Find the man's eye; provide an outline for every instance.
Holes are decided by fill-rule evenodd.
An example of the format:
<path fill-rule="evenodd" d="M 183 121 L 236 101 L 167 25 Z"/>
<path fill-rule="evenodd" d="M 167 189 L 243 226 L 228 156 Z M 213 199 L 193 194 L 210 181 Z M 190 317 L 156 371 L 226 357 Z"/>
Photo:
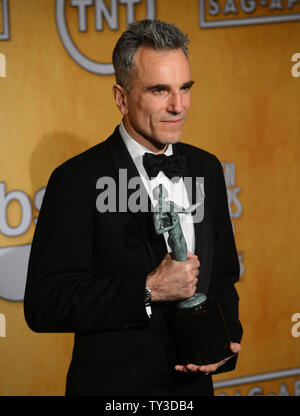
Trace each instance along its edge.
<path fill-rule="evenodd" d="M 163 95 L 164 94 L 166 90 L 164 89 L 156 89 L 152 91 L 154 92 L 153 93 L 156 95 Z"/>

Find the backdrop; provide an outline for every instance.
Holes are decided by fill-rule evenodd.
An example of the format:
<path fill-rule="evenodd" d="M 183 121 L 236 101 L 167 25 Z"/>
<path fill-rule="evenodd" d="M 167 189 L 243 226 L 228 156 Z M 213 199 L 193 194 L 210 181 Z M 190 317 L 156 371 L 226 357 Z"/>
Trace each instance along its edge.
<path fill-rule="evenodd" d="M 237 286 L 240 297 L 240 314 L 245 330 L 237 369 L 233 372 L 213 377 L 217 394 L 236 395 L 300 395 L 300 337 L 299 273 L 300 265 L 299 201 L 300 68 L 300 4 L 298 0 L 109 0 L 56 0 L 0 0 L 0 298 L 0 395 L 64 395 L 66 373 L 72 352 L 73 334 L 35 334 L 26 326 L 23 314 L 23 298 L 28 256 L 37 217 L 49 175 L 56 166 L 68 158 L 105 139 L 121 119 L 112 97 L 113 75 L 111 65 L 111 49 L 129 21 L 148 17 L 174 22 L 191 38 L 190 57 L 193 78 L 196 82 L 192 90 L 192 106 L 182 140 L 216 154 L 223 163 L 232 218 L 241 265 L 241 279 Z"/>

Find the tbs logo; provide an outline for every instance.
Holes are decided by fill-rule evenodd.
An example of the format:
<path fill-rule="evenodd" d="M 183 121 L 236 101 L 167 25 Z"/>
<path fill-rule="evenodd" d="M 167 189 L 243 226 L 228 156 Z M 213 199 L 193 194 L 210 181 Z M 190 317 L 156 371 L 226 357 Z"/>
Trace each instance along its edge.
<path fill-rule="evenodd" d="M 31 244 L 25 244 L 21 245 L 12 245 L 5 247 L 0 247 L 0 261 L 1 267 L 0 290 L 0 298 L 8 300 L 19 301 L 23 301 L 26 280 L 27 270 Z M 30 198 L 23 190 L 14 190 L 6 193 L 6 186 L 5 182 L 0 182 L 0 233 L 7 237 L 15 238 L 22 235 L 27 232 L 32 223 L 36 224 L 37 217 L 33 216 L 32 204 Z M 11 201 L 17 202 L 20 207 L 21 213 L 20 219 L 18 224 L 14 226 L 10 225 L 7 218 L 7 214 Z M 35 193 L 33 200 L 33 206 L 38 212 L 41 206 L 45 190 L 45 188 L 42 188 Z"/>

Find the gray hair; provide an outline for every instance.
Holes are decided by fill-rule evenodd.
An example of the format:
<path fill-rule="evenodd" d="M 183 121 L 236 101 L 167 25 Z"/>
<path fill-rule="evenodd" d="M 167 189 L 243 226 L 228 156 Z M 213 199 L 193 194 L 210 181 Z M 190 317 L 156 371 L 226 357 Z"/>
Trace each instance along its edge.
<path fill-rule="evenodd" d="M 138 48 L 141 46 L 147 46 L 157 50 L 172 50 L 181 48 L 185 55 L 188 57 L 188 47 L 189 39 L 184 33 L 180 31 L 176 25 L 157 20 L 144 19 L 136 23 L 131 24 L 125 32 L 121 36 L 117 42 L 113 51 L 113 60 L 112 58 L 116 78 L 116 82 L 128 91 L 131 89 L 131 79 L 135 70 L 134 65 L 134 58 Z"/>

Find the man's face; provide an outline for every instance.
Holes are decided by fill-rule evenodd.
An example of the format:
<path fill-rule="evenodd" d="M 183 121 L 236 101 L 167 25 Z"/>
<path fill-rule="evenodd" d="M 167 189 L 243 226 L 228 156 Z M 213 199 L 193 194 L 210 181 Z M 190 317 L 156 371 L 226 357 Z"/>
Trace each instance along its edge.
<path fill-rule="evenodd" d="M 168 51 L 157 51 L 151 48 L 141 47 L 137 51 L 134 61 L 136 72 L 132 79 L 130 92 L 123 91 L 122 105 L 118 106 L 124 117 L 124 124 L 126 129 L 131 136 L 140 143 L 149 149 L 156 152 L 164 150 L 166 144 L 176 143 L 180 138 L 190 105 L 190 89 L 193 83 L 191 80 L 190 67 L 188 60 L 181 49 L 177 49 Z"/>

